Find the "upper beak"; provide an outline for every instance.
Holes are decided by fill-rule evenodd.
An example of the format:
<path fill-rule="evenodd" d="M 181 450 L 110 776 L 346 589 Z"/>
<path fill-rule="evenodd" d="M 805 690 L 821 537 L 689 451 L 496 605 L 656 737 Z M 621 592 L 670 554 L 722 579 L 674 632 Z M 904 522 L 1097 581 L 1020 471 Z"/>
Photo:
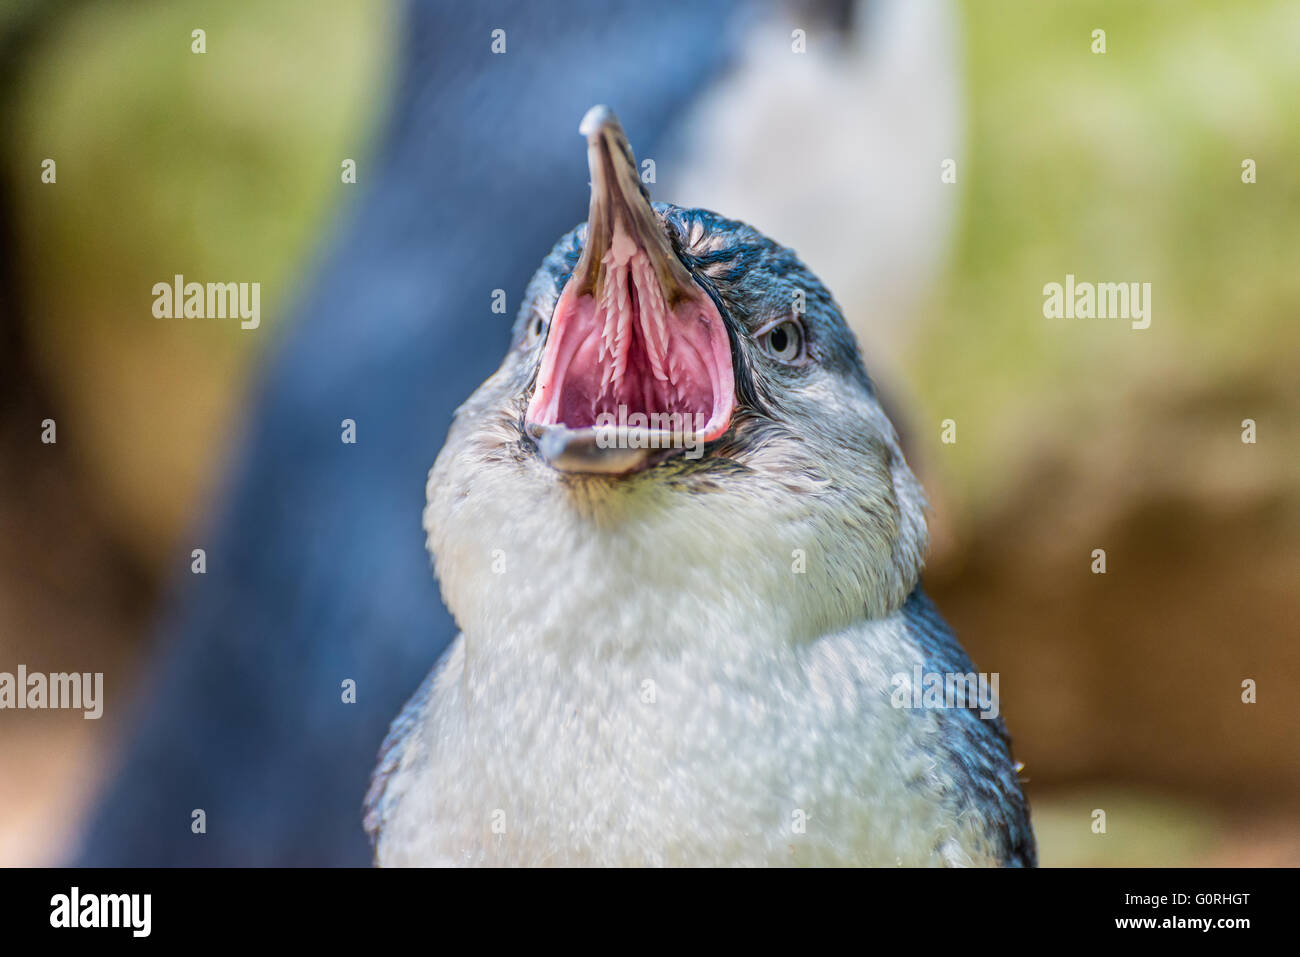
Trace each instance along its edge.
<path fill-rule="evenodd" d="M 698 287 L 673 250 L 652 206 L 648 192 L 640 179 L 634 155 L 617 117 L 608 106 L 598 105 L 591 108 L 580 123 L 579 132 L 586 137 L 591 184 L 591 193 L 585 245 L 572 277 L 580 294 L 600 295 L 605 277 L 604 261 L 619 224 L 647 253 L 668 306 L 672 309 L 682 298 L 697 294 Z"/>

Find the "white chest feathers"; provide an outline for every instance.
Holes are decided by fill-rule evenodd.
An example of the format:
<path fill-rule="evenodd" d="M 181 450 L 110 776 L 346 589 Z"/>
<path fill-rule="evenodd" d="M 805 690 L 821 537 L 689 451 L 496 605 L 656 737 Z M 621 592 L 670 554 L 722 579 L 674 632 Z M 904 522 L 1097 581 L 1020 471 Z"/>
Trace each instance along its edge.
<path fill-rule="evenodd" d="M 954 785 L 932 747 L 941 730 L 931 715 L 891 707 L 890 677 L 920 661 L 899 615 L 793 647 L 725 660 L 679 647 L 671 654 L 570 656 L 524 647 L 490 661 L 477 658 L 474 643 L 461 636 L 404 714 L 376 788 L 383 788 L 370 819 L 377 828 L 377 860 L 382 865 L 959 865 L 991 863 L 979 816 L 952 814 L 941 799 Z"/>

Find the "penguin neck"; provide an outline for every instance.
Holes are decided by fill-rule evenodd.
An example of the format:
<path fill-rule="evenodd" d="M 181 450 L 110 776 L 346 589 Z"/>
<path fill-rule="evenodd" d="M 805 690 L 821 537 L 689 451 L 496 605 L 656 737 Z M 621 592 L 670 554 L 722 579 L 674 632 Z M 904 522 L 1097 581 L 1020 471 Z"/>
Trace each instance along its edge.
<path fill-rule="evenodd" d="M 597 509 L 563 494 L 542 495 L 517 508 L 503 495 L 475 495 L 475 515 L 437 515 L 434 500 L 426 513 L 429 542 L 445 598 L 476 655 L 556 655 L 569 660 L 706 653 L 723 661 L 741 659 L 797 644 L 838 626 L 822 591 L 797 566 L 800 540 L 807 546 L 807 531 L 784 526 L 754 507 L 728 511 L 729 500 L 646 484 Z"/>
<path fill-rule="evenodd" d="M 725 666 L 799 646 L 824 635 L 896 613 L 918 581 L 925 535 L 920 500 L 900 455 L 890 481 L 878 471 L 847 487 L 810 475 L 813 468 L 787 469 L 791 452 L 772 442 L 749 457 L 749 469 L 728 471 L 724 480 L 704 481 L 667 470 L 610 480 L 572 481 L 535 458 L 504 454 L 506 429 L 464 412 L 428 477 L 424 527 L 443 596 L 472 649 L 491 649 L 490 657 L 527 661 L 552 656 L 577 664 L 651 654 L 667 657 L 702 654 Z"/>

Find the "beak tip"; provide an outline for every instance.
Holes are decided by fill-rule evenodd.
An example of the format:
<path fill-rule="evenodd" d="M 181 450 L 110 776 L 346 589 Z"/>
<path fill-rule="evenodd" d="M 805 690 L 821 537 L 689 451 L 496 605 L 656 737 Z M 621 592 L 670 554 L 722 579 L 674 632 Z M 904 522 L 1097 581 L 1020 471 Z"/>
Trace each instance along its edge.
<path fill-rule="evenodd" d="M 579 133 L 589 139 L 603 129 L 611 125 L 618 126 L 618 120 L 612 109 L 602 103 L 590 108 L 584 116 L 579 126 Z"/>

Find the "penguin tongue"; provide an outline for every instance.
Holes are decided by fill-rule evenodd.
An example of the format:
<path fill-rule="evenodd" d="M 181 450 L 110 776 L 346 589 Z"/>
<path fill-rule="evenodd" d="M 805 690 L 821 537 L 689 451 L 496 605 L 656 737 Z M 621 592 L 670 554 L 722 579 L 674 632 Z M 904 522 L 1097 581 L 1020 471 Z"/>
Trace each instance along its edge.
<path fill-rule="evenodd" d="M 592 180 L 592 200 L 582 254 L 555 307 L 525 424 L 545 459 L 560 470 L 620 474 L 642 468 L 663 457 L 650 450 L 683 448 L 698 453 L 703 443 L 717 439 L 728 429 L 735 404 L 733 368 L 726 326 L 716 306 L 677 257 L 639 179 L 632 154 L 614 115 L 605 107 L 591 109 L 580 128 L 587 137 Z"/>

